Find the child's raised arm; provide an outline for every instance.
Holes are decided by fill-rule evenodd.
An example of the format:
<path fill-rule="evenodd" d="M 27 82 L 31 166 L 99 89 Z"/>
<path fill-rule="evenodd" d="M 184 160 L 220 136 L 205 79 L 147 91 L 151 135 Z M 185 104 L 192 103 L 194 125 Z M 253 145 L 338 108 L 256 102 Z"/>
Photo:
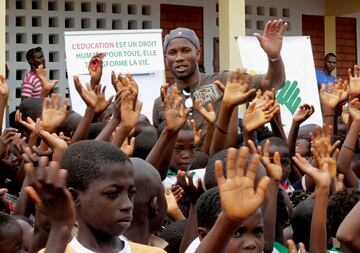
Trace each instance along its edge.
<path fill-rule="evenodd" d="M 293 117 L 293 119 L 291 127 L 288 138 L 288 142 L 290 151 L 291 156 L 295 155 L 296 143 L 298 132 L 300 125 L 310 117 L 314 112 L 314 106 L 306 104 L 300 105 L 298 110 Z"/>
<path fill-rule="evenodd" d="M 209 154 L 215 128 L 216 118 L 216 112 L 215 112 L 212 104 L 210 102 L 207 106 L 207 110 L 201 105 L 201 101 L 197 100 L 195 102 L 195 106 L 194 108 L 201 114 L 203 118 L 205 118 L 207 123 L 207 127 L 205 139 L 202 149 L 205 153 Z"/>
<path fill-rule="evenodd" d="M 186 122 L 189 113 L 189 109 L 185 109 L 182 98 L 180 96 L 175 86 L 172 90 L 172 96 L 169 95 L 164 87 L 162 87 L 162 96 L 164 96 L 164 105 L 166 125 L 160 136 L 147 157 L 146 161 L 153 165 L 159 172 L 162 180 L 166 178 L 168 169 L 171 159 L 171 155 L 173 151 L 175 144 L 177 136 L 181 128 Z"/>
<path fill-rule="evenodd" d="M 358 187 L 359 181 L 356 175 L 350 166 L 352 161 L 354 151 L 356 147 L 356 144 L 358 140 L 358 136 L 360 131 L 360 105 L 359 98 L 354 98 L 349 104 L 349 112 L 351 116 L 352 120 L 350 127 L 340 151 L 337 163 L 337 167 L 339 171 L 344 175 L 345 184 L 349 187 L 356 188 Z"/>
<path fill-rule="evenodd" d="M 9 88 L 6 80 L 4 76 L 2 75 L 0 75 L 0 133 L 2 133 L 3 119 L 6 106 L 7 108 L 7 104 L 9 93 Z"/>
<path fill-rule="evenodd" d="M 227 177 L 225 180 L 223 173 L 223 166 L 220 160 L 215 162 L 215 174 L 219 189 L 223 211 L 220 214 L 211 230 L 202 241 L 195 253 L 218 253 L 223 252 L 232 236 L 239 227 L 242 221 L 256 212 L 263 202 L 266 190 L 270 182 L 270 178 L 266 176 L 261 179 L 256 188 L 254 188 L 254 182 L 257 168 L 260 162 L 260 155 L 254 154 L 248 166 L 246 166 L 249 152 L 248 147 L 241 147 L 239 153 L 233 147 L 228 150 L 226 167 Z"/>
<path fill-rule="evenodd" d="M 229 74 L 227 83 L 225 87 L 220 81 L 215 81 L 215 84 L 222 90 L 224 90 L 224 94 L 223 96 L 219 114 L 218 119 L 215 125 L 216 126 L 210 150 L 210 155 L 214 154 L 221 150 L 225 149 L 227 145 L 227 136 L 229 132 L 229 125 L 232 114 L 234 110 L 237 106 L 246 102 L 251 95 L 255 93 L 255 89 L 249 89 L 249 85 L 245 79 L 245 75 L 240 69 L 236 72 L 232 72 Z"/>
<path fill-rule="evenodd" d="M 46 244 L 45 253 L 49 252 L 56 253 L 61 253 L 65 252 L 66 246 L 71 234 L 71 232 L 75 219 L 75 206 L 70 193 L 65 186 L 67 171 L 60 169 L 59 163 L 53 161 L 49 163 L 47 157 L 40 157 L 37 169 L 32 166 L 27 167 L 27 172 L 31 181 L 31 186 L 27 187 L 26 191 L 39 207 L 49 220 L 50 224 L 50 233 Z"/>
<path fill-rule="evenodd" d="M 337 231 L 336 238 L 348 248 L 352 252 L 360 252 L 360 201 L 347 215 L 340 225 Z"/>
<path fill-rule="evenodd" d="M 42 64 L 40 64 L 36 69 L 36 73 L 39 78 L 41 82 L 42 88 L 41 97 L 43 98 L 48 97 L 48 96 L 55 86 L 57 85 L 59 81 L 57 80 L 50 82 L 47 75 L 46 70 Z"/>
<path fill-rule="evenodd" d="M 305 158 L 301 157 L 300 154 L 296 154 L 293 158 L 294 161 L 300 169 L 312 178 L 316 185 L 314 210 L 313 210 L 311 223 L 310 240 L 309 245 L 311 253 L 327 253 L 327 214 L 328 198 L 330 190 L 331 178 L 329 172 L 327 163 L 323 164 L 319 169 L 312 167 Z"/>

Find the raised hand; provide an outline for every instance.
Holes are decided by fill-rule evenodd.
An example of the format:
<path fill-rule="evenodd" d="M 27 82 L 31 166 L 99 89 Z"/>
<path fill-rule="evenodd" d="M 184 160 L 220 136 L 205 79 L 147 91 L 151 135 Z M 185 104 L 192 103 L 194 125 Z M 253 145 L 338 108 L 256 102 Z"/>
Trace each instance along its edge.
<path fill-rule="evenodd" d="M 297 123 L 299 125 L 310 117 L 314 112 L 314 106 L 312 105 L 304 104 L 300 106 L 298 110 L 293 117 L 293 121 Z"/>
<path fill-rule="evenodd" d="M 230 220 L 240 221 L 252 215 L 262 205 L 266 190 L 271 180 L 266 176 L 262 178 L 258 184 L 256 190 L 254 187 L 254 183 L 256 175 L 256 171 L 260 161 L 260 157 L 258 154 L 254 154 L 251 161 L 246 169 L 246 167 L 249 150 L 247 147 L 241 147 L 238 156 L 237 154 L 237 150 L 233 148 L 228 149 L 227 160 L 226 165 L 227 177 L 225 180 L 223 173 L 223 166 L 221 161 L 216 161 L 215 166 L 215 174 L 220 194 L 223 211 Z"/>
<path fill-rule="evenodd" d="M 0 137 L 0 158 L 7 157 L 8 153 L 8 147 L 10 143 L 12 143 L 18 131 L 16 128 L 5 128 Z"/>
<path fill-rule="evenodd" d="M 216 112 L 215 112 L 212 104 L 210 103 L 207 104 L 207 109 L 205 109 L 202 105 L 200 100 L 195 100 L 195 107 L 194 105 L 195 110 L 197 110 L 207 122 L 209 124 L 213 124 L 213 126 L 216 122 Z"/>
<path fill-rule="evenodd" d="M 135 98 L 137 98 L 138 94 L 138 87 L 137 83 L 133 77 L 129 74 L 127 74 L 124 76 L 120 73 L 117 78 L 114 71 L 112 71 L 111 80 L 112 80 L 112 84 L 116 92 L 123 88 L 128 88 L 130 92 L 131 96 L 132 96 Z"/>
<path fill-rule="evenodd" d="M 92 89 L 96 89 L 94 88 L 101 83 L 100 82 L 102 76 L 103 64 L 102 59 L 104 58 L 105 54 L 103 53 L 96 53 L 90 60 L 88 66 L 88 70 L 91 77 L 91 81 L 90 82 Z"/>
<path fill-rule="evenodd" d="M 281 164 L 281 158 L 279 152 L 275 152 L 272 159 L 271 160 L 269 152 L 270 146 L 270 142 L 271 141 L 267 140 L 263 150 L 260 145 L 256 150 L 256 148 L 254 143 L 252 140 L 248 140 L 248 145 L 250 149 L 252 154 L 258 153 L 261 157 L 261 160 L 265 167 L 267 172 L 268 176 L 274 180 L 274 181 L 279 182 L 283 179 L 283 172 Z"/>
<path fill-rule="evenodd" d="M 134 151 L 135 145 L 135 137 L 129 137 L 125 139 L 121 146 L 121 150 L 130 157 L 132 156 Z"/>
<path fill-rule="evenodd" d="M 67 171 L 60 168 L 59 163 L 53 161 L 49 163 L 47 157 L 41 157 L 39 160 L 38 167 L 35 169 L 32 163 L 26 164 L 25 169 L 31 181 L 30 186 L 25 188 L 26 191 L 34 201 L 38 204 L 49 220 L 52 226 L 66 225 L 65 226 L 70 229 L 72 228 L 75 220 L 75 207 L 70 192 L 66 189 L 65 182 L 66 184 Z"/>
<path fill-rule="evenodd" d="M 51 82 L 49 82 L 48 77 L 46 71 L 46 70 L 42 64 L 41 64 L 37 67 L 36 72 L 36 73 L 40 80 L 44 91 L 48 93 L 47 94 L 57 85 L 59 81 L 57 80 L 55 80 Z"/>
<path fill-rule="evenodd" d="M 171 188 L 171 190 L 177 202 L 181 200 L 184 193 L 184 191 L 181 186 L 177 185 L 173 185 Z"/>
<path fill-rule="evenodd" d="M 177 182 L 179 186 L 183 189 L 185 193 L 190 199 L 193 204 L 195 204 L 197 200 L 201 195 L 203 192 L 204 194 L 204 188 L 203 188 L 201 179 L 199 178 L 196 185 L 195 184 L 194 185 L 192 172 L 187 172 L 179 170 L 178 173 L 177 178 Z M 187 175 L 188 181 L 186 178 Z"/>
<path fill-rule="evenodd" d="M 80 96 L 87 106 L 87 107 L 94 108 L 96 108 L 95 107 L 97 103 L 97 95 L 94 89 L 88 84 L 86 84 L 86 88 L 81 84 L 79 79 L 78 76 L 74 76 L 73 78 L 75 86 L 76 89 Z"/>
<path fill-rule="evenodd" d="M 44 128 L 43 124 L 40 119 L 37 119 L 36 125 L 35 127 L 35 131 L 38 136 L 53 150 L 59 149 L 61 150 L 65 150 L 68 146 L 67 142 L 56 135 L 55 133 L 51 134 L 47 131 Z"/>
<path fill-rule="evenodd" d="M 21 114 L 20 110 L 16 110 L 15 119 L 15 121 L 19 123 L 29 130 L 30 132 L 34 132 L 35 130 L 35 122 L 29 117 L 28 116 L 25 122 L 22 118 L 22 112 Z"/>
<path fill-rule="evenodd" d="M 0 75 L 0 97 L 5 98 L 7 99 L 9 95 L 9 89 L 6 78 L 2 75 Z"/>
<path fill-rule="evenodd" d="M 300 169 L 305 173 L 310 176 L 310 177 L 315 183 L 317 187 L 322 188 L 329 189 L 331 183 L 331 179 L 330 174 L 328 168 L 328 164 L 326 163 L 322 165 L 319 169 L 313 167 L 305 158 L 301 157 L 301 155 L 297 153 L 293 158 L 293 160 Z"/>
<path fill-rule="evenodd" d="M 264 94 L 260 89 L 256 91 L 256 95 L 252 102 L 255 102 L 256 104 L 256 109 L 264 107 L 269 101 L 273 100 L 275 100 L 270 98 L 272 97 L 268 96 L 268 94 L 269 91 L 265 91 Z"/>
<path fill-rule="evenodd" d="M 112 100 L 114 97 L 115 96 L 111 96 L 107 101 L 105 98 L 105 94 L 106 86 L 105 86 L 102 88 L 101 84 L 97 86 L 95 90 L 96 94 L 96 98 L 97 98 L 96 102 L 95 111 L 96 113 L 100 114 L 106 110 L 109 106 L 110 105 Z"/>
<path fill-rule="evenodd" d="M 53 93 L 50 98 L 45 98 L 43 102 L 42 117 L 43 125 L 45 130 L 51 133 L 55 132 L 58 127 L 62 124 L 66 117 L 67 113 L 67 100 L 62 98 L 62 94 L 55 94 Z"/>
<path fill-rule="evenodd" d="M 287 241 L 288 249 L 288 253 L 306 253 L 305 245 L 302 243 L 300 243 L 298 244 L 299 248 L 299 252 L 297 249 L 295 244 L 293 240 L 289 240 Z"/>
<path fill-rule="evenodd" d="M 340 140 L 331 145 L 331 137 L 332 127 L 325 124 L 322 130 L 320 127 L 318 127 L 315 134 L 310 133 L 310 138 L 311 136 L 313 147 L 310 149 L 316 161 L 321 168 L 325 163 L 328 164 L 328 169 L 331 177 L 336 177 L 336 162 L 339 152 L 339 150 L 335 148 L 340 144 Z"/>
<path fill-rule="evenodd" d="M 202 136 L 202 129 L 197 129 L 196 127 L 196 123 L 194 119 L 190 119 L 192 120 L 188 121 L 189 124 L 193 133 L 194 137 L 194 144 L 197 145 L 200 143 Z"/>
<path fill-rule="evenodd" d="M 270 101 L 264 107 L 256 109 L 256 103 L 254 102 L 250 103 L 250 104 L 245 113 L 244 116 L 242 124 L 243 124 L 243 129 L 249 133 L 269 122 L 270 122 L 273 117 L 277 112 L 279 110 L 279 106 L 272 101 Z"/>
<path fill-rule="evenodd" d="M 129 95 L 126 98 L 121 101 L 121 125 L 127 129 L 131 130 L 135 127 L 139 119 L 140 114 L 142 106 L 142 102 L 137 101 L 135 108 L 134 105 L 134 98 Z"/>
<path fill-rule="evenodd" d="M 358 121 L 360 121 L 360 103 L 359 98 L 353 98 L 355 99 L 351 100 L 348 107 L 349 113 L 353 120 Z"/>
<path fill-rule="evenodd" d="M 334 109 L 339 105 L 344 102 L 348 99 L 350 93 L 350 89 L 348 85 L 347 81 L 342 81 L 341 79 L 336 81 L 336 83 L 327 85 L 323 84 L 321 85 L 320 94 L 320 99 L 322 106 L 325 106 L 329 108 Z"/>
<path fill-rule="evenodd" d="M 164 101 L 164 106 L 166 125 L 167 130 L 175 132 L 178 132 L 182 126 L 186 123 L 187 117 L 189 113 L 189 109 L 184 107 L 183 101 L 178 92 L 177 88 L 175 86 L 172 90 L 172 95 L 166 94 Z"/>
<path fill-rule="evenodd" d="M 354 65 L 354 74 L 352 74 L 352 70 L 350 67 L 348 70 L 349 81 L 350 87 L 350 94 L 351 98 L 355 98 L 359 96 L 360 94 L 360 84 L 359 69 L 358 65 Z"/>
<path fill-rule="evenodd" d="M 246 75 L 239 69 L 238 68 L 237 72 L 233 72 L 229 73 L 229 74 L 226 86 L 224 91 L 222 103 L 227 106 L 234 106 L 245 103 L 251 95 L 255 93 L 256 89 L 252 89 L 248 90 L 249 86 L 245 77 Z M 221 89 L 222 89 L 223 84 L 219 81 L 217 80 L 213 83 L 216 85 Z"/>
<path fill-rule="evenodd" d="M 287 26 L 287 23 L 280 19 L 279 20 L 269 21 L 267 23 L 264 29 L 264 31 L 263 35 L 261 35 L 257 33 L 254 34 L 259 41 L 260 45 L 268 56 L 268 57 L 272 59 L 276 59 L 280 56 L 280 52 L 282 47 L 283 35 L 286 30 Z"/>

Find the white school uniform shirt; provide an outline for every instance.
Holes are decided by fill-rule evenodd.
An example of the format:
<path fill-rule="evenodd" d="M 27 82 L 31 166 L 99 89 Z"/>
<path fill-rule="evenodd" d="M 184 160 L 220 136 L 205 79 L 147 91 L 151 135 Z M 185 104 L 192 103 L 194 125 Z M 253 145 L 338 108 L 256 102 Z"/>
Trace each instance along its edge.
<path fill-rule="evenodd" d="M 86 248 L 76 239 L 76 235 L 71 241 L 68 246 L 70 247 L 73 253 L 97 253 Z M 123 236 L 118 237 L 124 242 L 124 248 L 120 251 L 117 253 L 132 253 L 128 240 Z"/>
<path fill-rule="evenodd" d="M 204 177 L 206 169 L 205 168 L 201 169 L 191 170 L 189 171 L 194 173 L 193 177 L 193 181 L 195 184 L 196 185 L 199 178 L 201 179 L 203 184 L 204 184 Z M 176 183 L 177 179 L 177 176 L 175 175 L 168 175 L 162 182 L 165 189 L 168 188 L 169 188 Z"/>

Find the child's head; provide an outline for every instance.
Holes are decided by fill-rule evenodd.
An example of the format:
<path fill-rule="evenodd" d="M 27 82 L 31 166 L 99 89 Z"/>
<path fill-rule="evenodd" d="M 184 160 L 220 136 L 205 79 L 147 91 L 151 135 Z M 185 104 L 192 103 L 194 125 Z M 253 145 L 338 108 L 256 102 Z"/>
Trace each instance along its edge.
<path fill-rule="evenodd" d="M 26 99 L 21 101 L 20 106 L 19 104 L 19 109 L 22 114 L 22 118 L 24 121 L 28 117 L 30 117 L 35 122 L 37 118 L 41 118 L 42 112 L 42 106 L 43 100 L 40 98 L 28 98 Z M 17 124 L 17 128 L 24 131 L 25 136 L 26 136 L 30 135 L 29 131 L 24 127 L 20 124 Z"/>
<path fill-rule="evenodd" d="M 190 127 L 186 123 L 181 129 L 178 134 L 172 155 L 171 161 L 170 163 L 170 167 L 175 170 L 181 170 L 185 171 L 189 169 L 192 163 L 194 151 L 195 151 L 194 136 L 192 131 Z"/>
<path fill-rule="evenodd" d="M 67 186 L 72 195 L 76 208 L 79 225 L 79 233 L 81 233 L 81 227 L 88 227 L 87 231 L 91 231 L 93 234 L 98 233 L 109 236 L 119 236 L 129 227 L 132 220 L 132 215 L 134 196 L 136 190 L 134 180 L 134 173 L 132 164 L 128 156 L 117 147 L 107 142 L 87 140 L 78 142 L 72 145 L 65 151 L 61 161 L 61 167 L 68 171 Z"/>
<path fill-rule="evenodd" d="M 87 139 L 89 140 L 93 140 L 96 139 L 96 138 L 100 133 L 106 125 L 106 123 L 104 122 L 95 122 L 90 125 L 90 127 L 88 137 Z"/>
<path fill-rule="evenodd" d="M 291 170 L 291 158 L 290 151 L 288 145 L 286 141 L 278 137 L 269 137 L 271 138 L 266 139 L 270 141 L 270 143 L 269 152 L 270 158 L 271 160 L 275 152 L 279 152 L 281 159 L 281 164 L 283 172 L 283 175 L 282 180 L 283 180 L 287 179 Z M 266 141 L 266 140 L 264 140 L 258 144 L 263 148 L 264 148 Z"/>
<path fill-rule="evenodd" d="M 261 211 L 259 208 L 256 213 L 245 219 L 239 227 L 237 231 L 229 242 L 226 248 L 225 252 L 229 253 L 236 252 L 263 252 L 264 244 L 263 228 L 263 224 Z M 222 210 L 220 196 L 219 191 L 217 187 L 213 187 L 212 189 L 208 190 L 198 199 L 196 207 L 197 211 L 198 223 L 198 232 L 201 241 L 204 238 L 213 226 L 218 216 Z"/>
<path fill-rule="evenodd" d="M 74 111 L 70 110 L 69 110 L 65 119 L 60 128 L 60 132 L 61 131 L 66 135 L 64 136 L 72 137 L 73 133 L 74 134 L 82 119 L 82 116 Z"/>
<path fill-rule="evenodd" d="M 306 246 L 304 247 L 309 248 L 310 231 L 311 225 L 312 213 L 314 205 L 314 200 L 313 198 L 309 198 L 299 203 L 294 209 L 292 221 L 293 237 L 294 242 L 297 244 L 301 242 Z"/>
<path fill-rule="evenodd" d="M 327 210 L 327 216 L 328 220 L 327 225 L 329 235 L 336 238 L 336 233 L 341 223 L 346 216 L 351 210 L 360 200 L 360 193 L 357 189 L 349 188 L 345 188 L 345 189 L 336 193 L 330 197 Z"/>
<path fill-rule="evenodd" d="M 187 223 L 187 220 L 181 220 L 173 222 L 172 223 L 166 226 L 164 230 L 160 233 L 159 237 L 165 240 L 168 244 L 168 245 L 164 250 L 169 253 L 178 253 L 179 251 L 182 239 L 183 238 Z"/>
<path fill-rule="evenodd" d="M 14 253 L 23 252 L 23 233 L 21 227 L 18 223 L 15 218 L 3 212 L 0 212 L 0 252 L 5 253 Z"/>
<path fill-rule="evenodd" d="M 209 157 L 208 154 L 202 151 L 195 151 L 193 156 L 192 169 L 202 169 L 206 167 L 208 162 Z"/>
<path fill-rule="evenodd" d="M 145 131 L 138 134 L 135 139 L 135 144 L 134 148 L 133 157 L 138 157 L 143 159 L 147 159 L 146 158 L 151 151 L 157 140 L 157 134 L 155 130 L 155 132 L 149 131 Z"/>
<path fill-rule="evenodd" d="M 131 158 L 132 163 L 134 167 L 134 173 L 136 189 L 136 195 L 134 201 L 133 221 L 131 225 L 130 230 L 135 229 L 133 226 L 140 228 L 146 233 L 154 233 L 159 231 L 160 229 L 167 210 L 167 205 L 165 197 L 165 193 L 160 176 L 159 172 L 149 163 L 139 158 Z M 144 223 L 149 223 L 149 231 L 144 231 Z"/>
<path fill-rule="evenodd" d="M 304 139 L 309 141 L 310 143 L 311 139 L 309 133 L 315 133 L 318 126 L 319 125 L 313 124 L 307 124 L 300 127 L 298 132 L 297 139 Z"/>
<path fill-rule="evenodd" d="M 208 161 L 205 172 L 204 179 L 204 184 L 206 189 L 210 189 L 217 186 L 217 184 L 215 176 L 215 162 L 218 160 L 222 161 L 223 165 L 223 172 L 225 176 L 226 174 L 226 169 L 225 171 L 226 165 L 227 148 L 223 150 L 216 153 L 212 156 L 210 158 Z"/>

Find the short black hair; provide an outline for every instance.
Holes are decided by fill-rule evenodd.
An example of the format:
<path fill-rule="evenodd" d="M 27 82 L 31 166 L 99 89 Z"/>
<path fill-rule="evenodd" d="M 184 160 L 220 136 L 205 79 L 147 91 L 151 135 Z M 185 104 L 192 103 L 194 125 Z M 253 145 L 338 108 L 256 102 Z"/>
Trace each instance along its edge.
<path fill-rule="evenodd" d="M 206 228 L 210 230 L 213 226 L 214 225 L 217 218 L 221 212 L 222 211 L 221 200 L 219 191 L 218 187 L 213 187 L 202 194 L 197 201 L 196 205 L 196 209 L 198 222 L 198 227 L 201 227 Z"/>
<path fill-rule="evenodd" d="M 40 47 L 35 47 L 37 48 L 32 48 L 27 51 L 26 54 L 26 58 L 28 62 L 32 59 L 33 55 L 38 52 L 42 52 L 42 48 Z"/>
<path fill-rule="evenodd" d="M 87 139 L 90 140 L 92 140 L 96 139 L 96 138 L 104 128 L 107 124 L 106 122 L 95 122 L 90 125 L 90 127 L 88 137 Z"/>
<path fill-rule="evenodd" d="M 187 224 L 187 220 L 185 219 L 186 220 L 181 220 L 173 222 L 166 226 L 164 230 L 159 234 L 159 237 L 165 240 L 168 244 L 166 248 L 165 249 L 166 252 L 171 253 L 178 253 L 180 248 L 181 243 Z"/>
<path fill-rule="evenodd" d="M 29 98 L 22 100 L 19 106 L 19 109 L 22 114 L 23 121 L 24 119 L 25 121 L 27 117 L 29 117 L 33 120 L 36 121 L 37 118 L 41 118 L 42 113 L 42 109 L 43 99 L 41 98 Z"/>
<path fill-rule="evenodd" d="M 82 119 L 82 116 L 74 111 L 73 110 L 69 110 L 67 113 L 67 115 L 64 121 L 60 127 L 60 131 L 64 132 L 65 136 L 72 137 L 73 133 L 74 134 Z"/>
<path fill-rule="evenodd" d="M 8 214 L 4 212 L 0 211 L 0 242 L 4 236 L 4 234 L 3 232 L 7 230 L 11 227 L 15 225 L 15 226 L 19 226 L 20 229 L 20 226 L 14 217 L 9 214 Z"/>
<path fill-rule="evenodd" d="M 285 200 L 285 194 L 287 194 L 281 187 L 278 188 L 277 201 L 277 209 L 276 224 L 283 225 L 287 223 L 291 217 L 289 217 L 289 216 Z"/>
<path fill-rule="evenodd" d="M 336 233 L 340 225 L 346 216 L 351 210 L 360 200 L 360 193 L 357 189 L 351 188 L 346 188 L 337 192 L 329 198 L 327 212 L 327 226 L 329 234 L 333 237 L 336 237 Z"/>
<path fill-rule="evenodd" d="M 226 169 L 225 171 L 226 166 L 227 148 L 216 153 L 213 156 L 212 155 L 208 161 L 205 172 L 204 179 L 204 184 L 206 189 L 210 189 L 217 186 L 217 184 L 215 176 L 215 162 L 218 160 L 222 161 L 223 165 L 223 171 L 225 175 L 226 173 Z"/>
<path fill-rule="evenodd" d="M 284 139 L 277 137 L 271 137 L 266 139 L 265 139 L 260 142 L 259 145 L 260 146 L 263 148 L 264 148 L 266 141 L 267 140 L 271 141 L 270 142 L 270 146 L 283 147 L 288 149 L 289 151 L 289 147 L 288 144 Z"/>
<path fill-rule="evenodd" d="M 309 248 L 310 233 L 311 227 L 312 214 L 314 206 L 314 200 L 313 198 L 309 198 L 301 202 L 294 208 L 293 213 L 292 221 L 293 235 L 293 239 L 295 242 L 297 244 L 301 242 L 306 246 L 304 247 Z"/>
<path fill-rule="evenodd" d="M 305 139 L 309 141 L 310 143 L 311 139 L 309 135 L 310 132 L 315 133 L 318 126 L 317 124 L 308 124 L 300 126 L 297 137 L 297 139 Z"/>
<path fill-rule="evenodd" d="M 144 131 L 137 135 L 135 141 L 135 145 L 133 155 L 133 157 L 138 157 L 143 159 L 147 159 L 146 158 L 151 151 L 157 140 L 157 136 L 156 132 L 150 131 Z"/>
<path fill-rule="evenodd" d="M 192 169 L 201 169 L 206 167 L 208 162 L 208 158 L 209 158 L 208 154 L 202 151 L 195 151 L 193 155 L 192 163 L 191 168 Z"/>
<path fill-rule="evenodd" d="M 329 57 L 335 57 L 336 59 L 336 55 L 335 54 L 330 52 L 331 53 L 326 54 L 325 58 L 325 62 Z"/>
<path fill-rule="evenodd" d="M 108 169 L 113 165 L 119 163 L 125 164 L 126 163 L 132 164 L 128 156 L 116 146 L 108 142 L 93 140 L 84 140 L 71 145 L 66 149 L 61 160 L 61 168 L 68 170 L 67 183 L 67 187 L 72 187 L 76 189 L 84 191 L 92 181 L 100 177 L 104 170 Z"/>

